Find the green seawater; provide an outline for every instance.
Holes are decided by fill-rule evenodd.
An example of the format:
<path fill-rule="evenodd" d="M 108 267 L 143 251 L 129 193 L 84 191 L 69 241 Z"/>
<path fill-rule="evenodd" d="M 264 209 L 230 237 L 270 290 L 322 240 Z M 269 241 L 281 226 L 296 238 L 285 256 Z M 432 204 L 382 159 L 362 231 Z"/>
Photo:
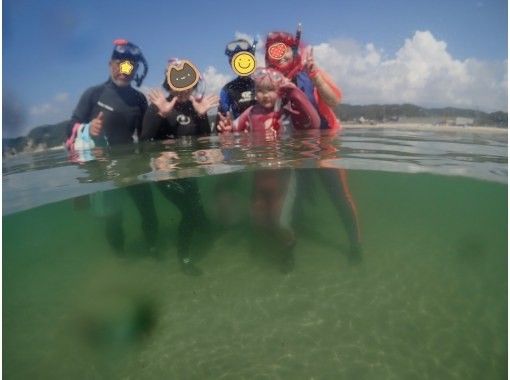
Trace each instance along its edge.
<path fill-rule="evenodd" d="M 197 182 L 211 230 L 194 235 L 190 254 L 203 272 L 202 276 L 187 276 L 178 266 L 176 238 L 180 215 L 176 205 L 165 199 L 152 183 L 146 185 L 154 195 L 159 223 L 158 257 L 148 254 L 140 226 L 140 216 L 125 188 L 110 190 L 107 195 L 122 207 L 127 253 L 119 258 L 105 239 L 104 222 L 92 204 L 82 197 L 60 201 L 3 216 L 3 374 L 5 379 L 474 379 L 502 379 L 507 375 L 507 184 L 454 176 L 356 170 L 347 171 L 350 192 L 355 203 L 362 237 L 362 261 L 348 261 L 349 242 L 345 224 L 316 174 L 324 169 L 306 169 L 309 180 L 296 229 L 295 266 L 282 274 L 275 247 L 267 233 L 252 228 L 253 171 L 199 177 Z"/>

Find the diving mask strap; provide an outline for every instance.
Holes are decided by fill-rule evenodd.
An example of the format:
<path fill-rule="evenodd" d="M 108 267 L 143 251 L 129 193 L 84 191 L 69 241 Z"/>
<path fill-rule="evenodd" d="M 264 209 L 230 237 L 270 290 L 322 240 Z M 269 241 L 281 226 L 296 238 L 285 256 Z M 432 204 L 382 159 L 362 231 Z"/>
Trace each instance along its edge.
<path fill-rule="evenodd" d="M 148 71 L 148 64 L 143 54 L 140 54 L 140 58 L 139 61 L 143 64 L 144 68 L 142 74 L 138 75 L 138 74 L 135 76 L 134 80 L 138 88 L 139 87 L 140 87 L 143 81 L 147 75 Z"/>

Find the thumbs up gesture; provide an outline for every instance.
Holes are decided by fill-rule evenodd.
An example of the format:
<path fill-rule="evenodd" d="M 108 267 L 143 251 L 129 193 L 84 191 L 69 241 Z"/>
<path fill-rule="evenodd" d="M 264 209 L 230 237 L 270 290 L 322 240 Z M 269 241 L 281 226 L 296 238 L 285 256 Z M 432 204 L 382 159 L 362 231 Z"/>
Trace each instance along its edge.
<path fill-rule="evenodd" d="M 100 111 L 98 115 L 90 122 L 90 132 L 91 136 L 95 137 L 99 136 L 102 132 L 103 129 L 104 115 L 102 111 Z"/>

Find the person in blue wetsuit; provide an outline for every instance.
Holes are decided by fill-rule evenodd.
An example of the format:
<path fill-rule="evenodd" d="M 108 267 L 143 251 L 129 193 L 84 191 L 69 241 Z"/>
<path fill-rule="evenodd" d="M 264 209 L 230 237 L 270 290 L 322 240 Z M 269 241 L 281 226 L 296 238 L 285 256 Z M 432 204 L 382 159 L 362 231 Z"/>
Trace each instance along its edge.
<path fill-rule="evenodd" d="M 110 76 L 108 80 L 102 84 L 87 89 L 81 97 L 73 113 L 67 131 L 67 138 L 66 145 L 70 152 L 85 151 L 89 152 L 88 159 L 93 160 L 92 147 L 110 147 L 133 143 L 139 136 L 142 129 L 142 121 L 147 108 L 147 101 L 142 93 L 131 86 L 131 82 L 135 81 L 136 85 L 140 86 L 148 71 L 148 65 L 139 47 L 131 42 L 123 39 L 116 39 L 114 43 L 113 51 L 109 62 Z M 141 215 L 142 229 L 150 251 L 155 253 L 155 243 L 158 231 L 158 223 L 150 186 L 140 185 L 126 188 Z M 118 254 L 124 254 L 124 244 L 125 238 L 122 226 L 122 208 L 112 206 L 116 202 L 112 199 L 106 199 L 112 194 L 108 191 L 99 203 L 104 203 L 103 211 L 99 213 L 105 219 L 107 240 Z M 99 161 L 92 161 L 85 166 L 86 170 L 95 170 L 90 166 L 95 164 L 100 165 Z M 143 67 L 141 74 L 136 74 L 142 65 Z M 98 203 L 97 197 L 92 199 L 93 203 Z M 70 158 L 75 161 L 75 154 Z"/>
<path fill-rule="evenodd" d="M 160 89 L 154 89 L 149 92 L 149 98 L 151 104 L 144 118 L 141 140 L 158 140 L 177 139 L 187 136 L 193 136 L 197 137 L 210 135 L 211 130 L 207 115 L 208 110 L 218 105 L 218 96 L 200 94 L 197 90 L 200 86 L 201 74 L 192 62 L 185 60 L 171 60 L 166 71 L 163 87 L 170 93 L 167 97 Z M 193 238 L 198 232 L 202 234 L 210 232 L 210 226 L 201 199 L 197 182 L 195 178 L 181 178 L 168 181 L 160 181 L 155 184 L 166 199 L 175 204 L 181 214 L 177 238 L 177 252 L 181 268 L 185 274 L 194 275 L 200 275 L 201 271 L 193 262 L 190 249 Z"/>
<path fill-rule="evenodd" d="M 254 82 L 250 75 L 238 75 L 235 79 L 227 83 L 222 89 L 220 93 L 220 101 L 218 109 L 218 113 L 226 117 L 228 114 L 232 119 L 236 119 L 245 110 L 256 103 L 254 87 L 255 88 Z M 227 44 L 225 50 L 225 55 L 227 55 L 230 67 L 232 64 L 232 60 L 235 55 L 241 52 L 247 52 L 253 55 L 255 54 L 256 43 L 251 44 L 250 42 L 244 39 L 237 39 Z M 219 115 L 216 122 L 216 126 L 219 121 Z"/>

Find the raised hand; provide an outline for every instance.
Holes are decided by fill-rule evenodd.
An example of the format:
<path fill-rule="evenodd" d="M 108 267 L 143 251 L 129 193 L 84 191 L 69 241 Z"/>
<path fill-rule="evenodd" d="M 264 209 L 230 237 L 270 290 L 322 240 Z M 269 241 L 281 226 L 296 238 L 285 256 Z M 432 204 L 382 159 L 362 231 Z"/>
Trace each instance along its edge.
<path fill-rule="evenodd" d="M 309 73 L 316 73 L 318 69 L 318 67 L 316 63 L 315 62 L 313 54 L 313 47 L 311 47 L 305 59 L 304 65 L 304 69 Z"/>
<path fill-rule="evenodd" d="M 89 132 L 91 136 L 96 137 L 100 135 L 103 129 L 104 118 L 104 114 L 101 110 L 98 115 L 90 122 L 90 127 Z"/>
<path fill-rule="evenodd" d="M 158 114 L 163 117 L 166 117 L 173 109 L 177 100 L 177 97 L 173 97 L 170 101 L 167 100 L 163 92 L 159 89 L 151 89 L 148 94 L 148 99 L 149 97 L 150 102 L 156 106 L 158 110 Z"/>
<path fill-rule="evenodd" d="M 286 78 L 285 79 L 285 80 L 280 86 L 278 90 L 278 94 L 281 96 L 284 96 L 290 92 L 297 87 L 296 85 Z"/>
<path fill-rule="evenodd" d="M 209 109 L 216 107 L 219 105 L 219 96 L 211 94 L 211 95 L 206 96 L 201 98 L 197 100 L 193 95 L 190 95 L 189 99 L 192 103 L 193 107 L 198 114 L 202 115 L 206 114 Z"/>
<path fill-rule="evenodd" d="M 217 127 L 218 132 L 228 132 L 232 131 L 233 128 L 233 124 L 230 112 L 226 112 L 228 113 L 224 117 L 222 113 L 218 113 L 219 117 L 219 119 Z"/>

